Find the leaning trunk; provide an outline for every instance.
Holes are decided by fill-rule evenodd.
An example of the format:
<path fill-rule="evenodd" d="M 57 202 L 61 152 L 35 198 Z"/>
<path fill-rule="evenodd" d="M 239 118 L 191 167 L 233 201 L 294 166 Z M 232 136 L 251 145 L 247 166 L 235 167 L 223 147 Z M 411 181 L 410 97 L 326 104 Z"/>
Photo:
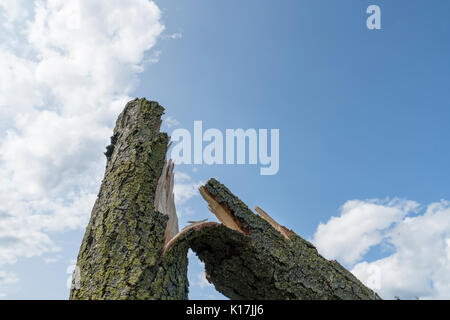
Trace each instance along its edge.
<path fill-rule="evenodd" d="M 359 280 L 336 261 L 330 261 L 322 257 L 313 245 L 290 230 L 280 225 L 259 207 L 254 208 L 260 215 L 254 214 L 246 205 L 218 181 L 212 179 L 199 190 L 212 211 L 221 223 L 200 222 L 187 227 L 165 246 L 165 252 L 170 252 L 172 246 L 176 247 L 185 241 L 205 264 L 207 279 L 214 284 L 215 288 L 230 299 L 274 299 L 278 300 L 293 299 L 328 299 L 363 300 L 381 299 L 377 294 L 362 284 Z"/>

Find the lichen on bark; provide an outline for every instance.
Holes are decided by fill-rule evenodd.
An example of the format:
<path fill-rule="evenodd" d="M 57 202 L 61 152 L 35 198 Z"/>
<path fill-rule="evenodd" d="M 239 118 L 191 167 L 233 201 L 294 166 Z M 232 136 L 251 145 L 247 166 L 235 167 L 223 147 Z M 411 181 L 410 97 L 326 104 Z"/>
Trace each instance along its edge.
<path fill-rule="evenodd" d="M 138 99 L 128 103 L 116 122 L 113 147 L 108 148 L 106 172 L 83 239 L 77 261 L 80 277 L 80 283 L 74 284 L 70 295 L 70 299 L 187 299 L 188 288 L 187 271 L 187 246 L 179 245 L 176 250 L 177 259 L 170 256 L 161 257 L 164 244 L 164 235 L 168 219 L 166 215 L 155 210 L 154 199 L 157 183 L 164 166 L 169 140 L 167 133 L 160 133 L 161 118 L 165 109 L 156 102 Z"/>
<path fill-rule="evenodd" d="M 299 300 L 338 299 L 349 300 L 358 299 L 371 300 L 381 299 L 376 293 L 362 284 L 359 280 L 336 261 L 329 261 L 321 256 L 313 245 L 296 234 L 291 230 L 285 233 L 275 229 L 269 222 L 254 213 L 238 198 L 215 179 L 211 179 L 202 189 L 202 194 L 209 202 L 214 200 L 214 204 L 209 203 L 215 214 L 217 210 L 216 206 L 221 206 L 229 218 L 217 217 L 221 220 L 234 221 L 226 223 L 236 226 L 234 230 L 222 224 L 208 223 L 200 224 L 182 236 L 176 241 L 186 241 L 197 255 L 205 264 L 207 274 L 217 290 L 232 299 L 273 299 L 277 300 L 294 299 Z"/>
<path fill-rule="evenodd" d="M 378 295 L 363 284 L 336 261 L 328 261 L 319 254 L 314 246 L 290 230 L 280 225 L 261 209 L 257 208 L 258 216 L 224 186 L 213 178 L 199 191 L 221 223 L 197 221 L 177 234 L 178 225 L 173 197 L 173 165 L 165 160 L 170 138 L 160 131 L 161 119 L 165 109 L 157 103 L 139 98 L 128 103 L 118 119 L 106 153 L 107 161 L 105 174 L 80 248 L 77 263 L 79 277 L 74 279 L 69 299 L 188 299 L 187 267 L 188 263 L 187 252 L 190 247 L 205 264 L 208 277 L 218 291 L 233 299 L 381 299 Z"/>

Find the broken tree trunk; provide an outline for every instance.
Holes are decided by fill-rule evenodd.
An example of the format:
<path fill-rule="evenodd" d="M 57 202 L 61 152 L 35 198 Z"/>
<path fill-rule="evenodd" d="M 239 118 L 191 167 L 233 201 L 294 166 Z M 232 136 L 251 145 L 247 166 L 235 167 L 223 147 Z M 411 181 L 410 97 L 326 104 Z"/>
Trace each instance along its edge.
<path fill-rule="evenodd" d="M 187 299 L 188 288 L 187 271 L 187 244 L 182 243 L 174 248 L 169 254 L 161 255 L 165 243 L 178 232 L 178 227 L 173 196 L 173 164 L 165 162 L 169 139 L 166 133 L 160 133 L 161 117 L 165 110 L 156 102 L 151 102 L 144 99 L 137 99 L 128 103 L 117 121 L 113 136 L 105 154 L 108 160 L 105 174 L 78 256 L 79 279 L 74 279 L 70 299 Z"/>
<path fill-rule="evenodd" d="M 105 154 L 108 159 L 104 178 L 85 233 L 78 257 L 76 273 L 70 295 L 70 299 L 187 299 L 188 291 L 187 268 L 187 251 L 190 246 L 205 263 L 208 280 L 214 283 L 216 289 L 231 299 L 379 299 L 378 295 L 366 287 L 349 272 L 335 261 L 329 261 L 319 255 L 313 245 L 279 224 L 260 208 L 255 209 L 261 216 L 255 215 L 247 206 L 216 180 L 212 179 L 199 191 L 221 223 L 200 221 L 192 224 L 179 232 L 173 193 L 173 163 L 165 161 L 170 139 L 165 133 L 160 133 L 161 117 L 165 109 L 156 102 L 151 102 L 144 99 L 137 99 L 128 103 L 117 121 L 113 136 Z"/>
<path fill-rule="evenodd" d="M 201 194 L 221 223 L 201 222 L 187 227 L 166 245 L 165 252 L 169 253 L 172 247 L 176 248 L 180 243 L 187 242 L 192 249 L 205 264 L 207 277 L 222 294 L 232 299 L 381 299 L 377 294 L 365 286 L 354 276 L 336 261 L 328 261 L 319 254 L 313 245 L 279 224 L 260 208 L 255 209 L 261 216 L 255 215 L 246 205 L 215 179 L 211 179 L 206 185 L 200 188 Z"/>

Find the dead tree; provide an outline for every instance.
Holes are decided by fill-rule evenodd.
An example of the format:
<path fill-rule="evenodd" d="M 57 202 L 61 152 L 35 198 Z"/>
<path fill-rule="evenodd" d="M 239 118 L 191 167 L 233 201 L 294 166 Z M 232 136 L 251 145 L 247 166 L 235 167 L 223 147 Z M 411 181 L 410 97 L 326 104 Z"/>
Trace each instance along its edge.
<path fill-rule="evenodd" d="M 211 210 L 221 223 L 197 223 L 186 228 L 166 245 L 165 252 L 169 253 L 171 248 L 186 242 L 205 264 L 207 279 L 213 283 L 216 289 L 231 299 L 302 299 L 349 299 L 381 299 L 377 294 L 362 284 L 359 280 L 336 261 L 329 261 L 321 256 L 313 245 L 285 227 L 280 225 L 259 207 L 254 208 L 260 215 L 254 214 L 245 204 L 215 179 L 211 179 L 206 185 L 200 188 L 200 192 Z"/>
<path fill-rule="evenodd" d="M 151 102 L 144 99 L 137 99 L 128 103 L 118 118 L 111 143 L 107 150 L 107 163 L 105 176 L 92 212 L 90 221 L 84 236 L 78 257 L 79 283 L 73 282 L 70 299 L 187 299 L 188 290 L 187 269 L 187 244 L 181 244 L 163 258 L 161 254 L 166 242 L 178 232 L 178 226 L 173 199 L 173 164 L 165 162 L 169 139 L 166 133 L 160 133 L 161 117 L 165 109 L 156 102 Z"/>
<path fill-rule="evenodd" d="M 205 264 L 207 279 L 213 283 L 216 289 L 231 299 L 380 299 L 378 295 L 364 285 L 336 261 L 328 261 L 319 254 L 313 245 L 279 224 L 260 208 L 255 209 L 260 215 L 255 214 L 223 185 L 213 179 L 200 189 L 201 194 L 220 223 L 201 221 L 190 225 L 179 232 L 173 196 L 173 163 L 165 161 L 169 138 L 166 133 L 160 133 L 161 116 L 164 110 L 158 103 L 138 98 L 128 104 L 118 119 L 111 144 L 107 149 L 106 155 L 108 159 L 105 176 L 80 249 L 77 265 L 80 269 L 80 280 L 71 291 L 70 299 L 187 299 L 188 290 L 187 269 L 187 253 L 189 246 Z"/>

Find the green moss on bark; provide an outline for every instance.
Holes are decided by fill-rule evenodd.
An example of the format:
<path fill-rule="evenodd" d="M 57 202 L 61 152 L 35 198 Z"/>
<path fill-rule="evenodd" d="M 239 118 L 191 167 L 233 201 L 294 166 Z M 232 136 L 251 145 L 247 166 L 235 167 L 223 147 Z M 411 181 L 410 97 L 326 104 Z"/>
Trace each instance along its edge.
<path fill-rule="evenodd" d="M 237 220 L 245 234 L 230 229 L 222 225 L 218 226 L 208 226 L 186 234 L 184 239 L 189 243 L 191 247 L 205 264 L 206 270 L 216 289 L 231 299 L 358 299 L 381 299 L 377 294 L 365 286 L 348 271 L 335 261 L 329 261 L 321 256 L 313 245 L 291 231 L 290 240 L 286 238 L 265 220 L 255 214 L 239 199 L 215 179 L 211 179 L 205 186 L 206 190 L 214 197 L 217 202 L 228 210 Z"/>
<path fill-rule="evenodd" d="M 314 246 L 291 231 L 290 240 L 286 238 L 265 220 L 255 214 L 223 185 L 212 178 L 205 186 L 206 191 L 223 207 L 229 212 L 243 232 L 234 231 L 224 225 L 212 223 L 199 224 L 187 230 L 163 253 L 165 231 L 168 220 L 167 216 L 155 210 L 154 199 L 158 181 L 162 173 L 169 141 L 167 134 L 159 132 L 164 108 L 157 103 L 140 98 L 128 103 L 118 118 L 111 143 L 106 152 L 107 160 L 106 172 L 85 233 L 78 257 L 77 266 L 80 271 L 80 281 L 75 280 L 70 295 L 70 299 L 187 299 L 188 293 L 187 266 L 187 251 L 190 246 L 205 263 L 207 273 L 217 290 L 232 299 L 379 299 L 378 295 L 366 287 L 349 272 L 335 261 L 329 261 L 319 255 Z"/>
<path fill-rule="evenodd" d="M 118 119 L 114 131 L 114 146 L 108 148 L 106 172 L 79 252 L 77 265 L 80 269 L 80 281 L 79 286 L 75 283 L 70 295 L 70 299 L 187 299 L 187 258 L 170 264 L 165 260 L 161 260 L 161 254 L 164 244 L 164 234 L 168 218 L 155 210 L 154 199 L 157 183 L 163 168 L 169 140 L 167 134 L 159 132 L 161 117 L 165 110 L 158 103 L 141 99 L 137 99 L 128 103 Z M 169 281 L 164 279 L 171 279 L 169 290 Z"/>

